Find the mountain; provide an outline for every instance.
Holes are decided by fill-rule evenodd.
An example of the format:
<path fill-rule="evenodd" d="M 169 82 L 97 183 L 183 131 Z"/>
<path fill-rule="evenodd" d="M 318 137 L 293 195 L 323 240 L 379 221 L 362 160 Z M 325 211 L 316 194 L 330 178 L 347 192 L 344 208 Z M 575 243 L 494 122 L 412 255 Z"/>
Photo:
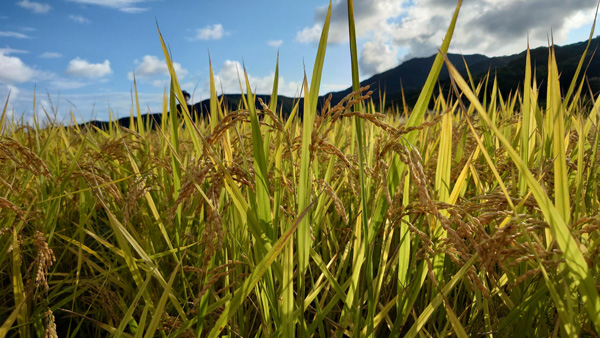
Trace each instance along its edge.
<path fill-rule="evenodd" d="M 587 41 L 563 46 L 555 46 L 555 52 L 560 78 L 562 92 L 566 93 L 573 78 L 579 62 L 587 45 Z M 503 67 L 499 68 L 497 72 L 498 83 L 501 91 L 505 95 L 514 90 L 521 84 L 524 78 L 524 72 L 526 61 L 526 51 L 515 55 L 515 58 Z M 591 41 L 589 49 L 583 64 L 582 72 L 585 71 L 585 75 L 590 88 L 583 87 L 583 94 L 588 95 L 590 91 L 596 95 L 600 92 L 600 56 L 594 55 L 600 45 L 600 35 Z M 546 82 L 548 70 L 548 47 L 540 47 L 530 51 L 532 63 L 535 67 L 537 83 L 541 84 L 539 96 L 542 102 L 545 102 L 546 90 Z M 479 73 L 478 80 L 484 75 Z"/>
<path fill-rule="evenodd" d="M 402 106 L 402 93 L 401 88 L 403 87 L 406 100 L 409 107 L 415 104 L 435 59 L 435 55 L 425 58 L 417 58 L 411 59 L 394 68 L 361 81 L 361 86 L 369 84 L 374 92 L 373 97 L 378 98 L 378 92 L 386 93 L 386 107 L 393 105 Z M 508 56 L 492 57 L 478 54 L 468 55 L 448 54 L 448 58 L 464 78 L 467 76 L 465 62 L 476 84 L 480 82 L 489 73 L 493 81 L 493 75 L 497 77 L 499 90 L 505 96 L 516 90 L 523 82 L 526 63 L 526 51 Z M 555 52 L 559 71 L 561 75 L 561 84 L 563 92 L 567 91 L 588 41 L 562 46 L 555 45 Z M 584 69 L 590 88 L 585 90 L 584 95 L 590 91 L 596 95 L 600 92 L 600 56 L 593 55 L 600 45 L 600 36 L 592 39 L 584 64 Z M 547 77 L 548 47 L 541 47 L 530 50 L 532 64 L 540 91 L 539 96 L 541 104 L 545 101 L 546 89 L 544 84 Z M 438 79 L 439 84 L 446 92 L 450 87 L 449 75 L 445 64 Z M 351 92 L 351 87 L 343 91 L 331 93 L 334 103 Z"/>
<path fill-rule="evenodd" d="M 423 58 L 415 58 L 408 60 L 397 67 L 375 75 L 361 82 L 361 87 L 368 85 L 373 92 L 373 97 L 378 98 L 379 93 L 386 93 L 386 107 L 390 104 L 402 104 L 402 91 L 403 89 L 410 105 L 414 104 L 428 76 L 436 55 Z M 448 54 L 449 59 L 461 73 L 466 76 L 466 62 L 472 74 L 486 73 L 490 69 L 498 69 L 506 65 L 518 56 L 516 55 L 491 58 L 480 54 L 466 55 Z M 335 104 L 352 92 L 350 86 L 346 89 L 341 91 L 328 93 L 319 97 L 319 104 L 323 103 L 328 96 L 332 96 L 331 103 Z M 290 113 L 297 99 L 278 95 L 278 105 L 285 115 Z M 231 109 L 238 109 L 242 95 L 237 94 L 225 94 L 225 105 Z M 199 112 L 208 112 L 209 99 L 194 104 L 194 109 Z M 439 81 L 449 81 L 449 75 L 445 64 L 439 76 Z M 259 96 L 265 103 L 269 102 L 269 95 L 257 95 L 257 103 Z M 303 98 L 299 98 L 299 112 L 301 116 L 303 104 Z"/>
<path fill-rule="evenodd" d="M 370 85 L 370 90 L 373 90 L 375 97 L 378 97 L 378 92 L 386 94 L 386 106 L 390 107 L 390 104 L 397 104 L 402 105 L 402 89 L 410 107 L 415 103 L 426 80 L 435 59 L 436 54 L 425 58 L 414 58 L 409 60 L 394 68 L 361 81 L 361 86 Z M 465 63 L 468 66 L 471 74 L 478 74 L 487 73 L 488 70 L 495 70 L 505 66 L 517 56 L 492 57 L 494 58 L 479 54 L 467 55 L 454 54 L 450 53 L 446 55 L 450 61 L 464 77 L 467 75 Z M 351 87 L 339 92 L 332 93 L 332 102 L 336 102 L 347 95 L 351 92 Z M 437 80 L 441 82 L 445 82 L 449 80 L 449 75 L 445 63 Z"/>
<path fill-rule="evenodd" d="M 374 90 L 373 97 L 375 102 L 379 106 L 379 95 L 385 93 L 387 107 L 393 106 L 402 107 L 402 89 L 408 106 L 414 105 L 425 82 L 435 58 L 435 55 L 423 58 L 414 58 L 406 61 L 394 68 L 372 76 L 362 81 L 361 86 L 370 85 L 370 90 Z M 490 57 L 479 54 L 466 55 L 454 54 L 448 54 L 449 60 L 463 76 L 467 76 L 465 62 L 476 84 L 489 74 L 498 78 L 498 87 L 504 96 L 517 90 L 523 81 L 526 62 L 526 51 L 513 55 L 497 57 Z M 566 92 L 588 41 L 562 46 L 555 45 L 556 60 L 561 77 L 562 92 Z M 584 68 L 587 79 L 588 88 L 584 88 L 583 94 L 587 96 L 591 92 L 596 96 L 600 91 L 600 57 L 594 55 L 600 44 L 600 36 L 592 39 L 584 64 Z M 546 93 L 545 82 L 547 75 L 548 47 L 540 47 L 530 50 L 531 57 L 539 89 L 539 103 L 544 103 Z M 303 100 L 279 95 L 278 100 L 278 107 L 284 115 L 288 115 L 292 110 L 295 103 L 299 100 L 299 115 L 302 115 L 302 108 Z M 240 108 L 241 94 L 225 94 L 224 103 L 228 108 L 234 110 Z M 333 96 L 331 102 L 335 104 L 352 91 L 350 87 L 342 91 L 328 93 L 318 98 L 321 104 L 329 95 Z M 449 76 L 445 64 L 438 79 L 439 86 L 445 91 L 449 91 L 450 85 Z M 209 104 L 209 99 L 193 104 L 194 109 L 201 116 L 207 115 Z M 160 124 L 161 114 L 143 115 L 145 121 L 149 119 Z M 91 121 L 87 123 L 103 128 L 107 126 L 107 122 Z M 120 125 L 128 127 L 130 123 L 130 118 L 126 117 L 119 120 Z M 257 108 L 259 98 L 268 104 L 270 95 L 257 95 Z"/>

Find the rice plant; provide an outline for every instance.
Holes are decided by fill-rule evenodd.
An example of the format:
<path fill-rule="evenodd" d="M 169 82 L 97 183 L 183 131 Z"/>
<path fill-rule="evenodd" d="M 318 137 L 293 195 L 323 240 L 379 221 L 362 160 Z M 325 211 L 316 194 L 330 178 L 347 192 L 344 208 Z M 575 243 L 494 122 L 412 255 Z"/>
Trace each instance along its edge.
<path fill-rule="evenodd" d="M 136 98 L 129 129 L 112 122 L 107 129 L 52 124 L 26 125 L 8 116 L 8 97 L 0 121 L 0 301 L 0 337 L 155 337 L 299 337 L 576 336 L 597 337 L 600 332 L 600 218 L 598 138 L 600 95 L 585 95 L 584 55 L 567 93 L 562 93 L 553 48 L 549 48 L 548 78 L 537 80 L 528 57 L 522 87 L 504 98 L 491 74 L 479 83 L 464 77 L 445 59 L 460 9 L 460 0 L 421 95 L 413 108 L 379 110 L 373 92 L 359 84 L 352 0 L 348 0 L 349 30 L 354 91 L 339 102 L 319 101 L 318 95 L 328 36 L 331 7 L 324 25 L 311 79 L 303 78 L 303 105 L 297 104 L 288 116 L 277 106 L 278 64 L 270 102 L 256 100 L 247 76 L 240 79 L 248 88 L 239 109 L 228 109 L 218 97 L 214 77 L 210 67 L 210 111 L 206 119 L 196 120 L 183 104 L 183 115 L 167 114 L 184 100 L 163 36 L 158 34 L 173 81 L 164 96 L 162 123 L 154 127 L 143 123 Z M 446 61 L 453 82 L 449 92 L 436 90 L 437 77 Z M 541 83 L 549 89 L 543 105 L 538 93 Z"/>

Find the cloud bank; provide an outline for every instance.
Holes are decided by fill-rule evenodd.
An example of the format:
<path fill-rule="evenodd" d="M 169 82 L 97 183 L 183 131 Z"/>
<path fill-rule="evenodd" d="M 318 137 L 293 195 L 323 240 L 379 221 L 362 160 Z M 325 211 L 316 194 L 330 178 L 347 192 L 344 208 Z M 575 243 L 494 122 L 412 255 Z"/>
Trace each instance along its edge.
<path fill-rule="evenodd" d="M 221 69 L 215 75 L 215 80 L 217 91 L 229 94 L 240 94 L 240 81 L 242 84 L 242 88 L 245 93 L 246 89 L 244 74 L 244 67 L 240 62 L 231 60 L 226 60 L 221 67 Z M 252 74 L 248 74 L 248 79 L 253 93 L 258 94 L 271 94 L 274 80 L 274 73 L 263 77 L 253 76 Z M 278 91 L 281 95 L 292 96 L 298 94 L 301 84 L 298 82 L 289 82 L 280 76 L 278 80 Z"/>
<path fill-rule="evenodd" d="M 151 55 L 145 55 L 140 63 L 137 59 L 134 63 L 138 65 L 135 70 L 135 78 L 142 79 L 153 80 L 152 83 L 156 86 L 160 87 L 164 85 L 165 79 L 170 77 L 169 72 L 165 59 L 162 60 L 155 56 Z M 177 75 L 179 80 L 183 79 L 189 72 L 179 63 L 173 61 L 173 66 Z M 129 80 L 133 82 L 134 76 L 134 72 L 130 72 L 128 75 Z"/>
<path fill-rule="evenodd" d="M 567 39 L 569 33 L 574 29 L 591 26 L 597 4 L 597 0 L 479 0 L 463 2 L 451 46 L 451 51 L 467 54 L 474 53 L 484 53 L 491 56 L 506 55 L 519 52 L 526 48 L 528 35 L 532 46 L 547 45 L 551 32 L 557 45 Z M 434 54 L 441 44 L 456 5 L 456 1 L 440 0 L 366 0 L 354 3 L 354 12 L 358 37 L 361 71 L 365 76 L 391 68 L 408 58 L 428 56 Z M 346 2 L 338 0 L 332 6 L 332 10 L 329 41 L 333 43 L 348 43 L 348 30 Z M 322 27 L 328 7 L 320 7 L 315 10 L 315 24 L 301 29 L 297 32 L 296 41 L 304 43 L 316 43 L 320 37 Z"/>

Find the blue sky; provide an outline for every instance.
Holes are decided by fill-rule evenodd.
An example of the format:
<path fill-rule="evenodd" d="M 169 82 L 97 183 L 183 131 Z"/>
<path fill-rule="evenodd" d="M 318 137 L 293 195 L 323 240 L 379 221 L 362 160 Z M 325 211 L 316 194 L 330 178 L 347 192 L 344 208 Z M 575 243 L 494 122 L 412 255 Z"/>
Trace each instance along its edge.
<path fill-rule="evenodd" d="M 210 1 L 122 0 L 2 0 L 0 4 L 0 100 L 4 103 L 10 90 L 9 112 L 30 121 L 36 92 L 36 113 L 47 112 L 68 124 L 70 109 L 80 119 L 108 119 L 110 108 L 115 116 L 128 116 L 131 108 L 132 74 L 136 74 L 142 112 L 160 112 L 163 93 L 169 82 L 156 26 L 157 21 L 165 40 L 170 47 L 182 87 L 192 93 L 194 102 L 208 98 L 209 53 L 218 83 L 219 92 L 239 93 L 237 74 L 245 64 L 252 88 L 261 93 L 270 92 L 278 51 L 280 70 L 280 94 L 292 96 L 297 93 L 305 70 L 310 79 L 318 40 L 329 1 L 317 0 L 290 1 L 274 0 L 250 1 L 232 0 Z M 551 30 L 557 45 L 587 40 L 595 14 L 597 0 L 464 0 L 451 51 L 468 54 L 505 55 L 520 52 L 526 48 L 528 34 L 532 47 L 546 45 Z M 394 67 L 407 58 L 432 55 L 440 45 L 456 3 L 451 0 L 364 0 L 355 2 L 361 79 Z M 345 1 L 334 1 L 328 47 L 321 87 L 322 93 L 348 88 L 351 82 Z"/>

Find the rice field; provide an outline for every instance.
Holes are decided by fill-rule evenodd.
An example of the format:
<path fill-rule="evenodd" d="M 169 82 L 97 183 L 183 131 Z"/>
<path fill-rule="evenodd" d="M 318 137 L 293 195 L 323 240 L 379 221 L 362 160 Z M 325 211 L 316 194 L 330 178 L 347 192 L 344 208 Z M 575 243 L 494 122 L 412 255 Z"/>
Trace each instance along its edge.
<path fill-rule="evenodd" d="M 139 104 L 132 106 L 130 130 L 113 123 L 105 130 L 39 122 L 27 126 L 9 116 L 7 99 L 0 122 L 0 337 L 441 337 L 597 337 L 600 332 L 600 240 L 599 139 L 600 95 L 586 92 L 583 55 L 578 74 L 563 92 L 553 50 L 549 47 L 548 78 L 537 79 L 528 57 L 522 86 L 503 98 L 492 74 L 479 84 L 447 65 L 453 80 L 449 95 L 437 90 L 437 79 L 449 47 L 461 1 L 415 107 L 384 107 L 368 87 L 360 88 L 352 5 L 348 0 L 354 93 L 339 102 L 317 103 L 330 17 L 325 22 L 311 79 L 304 77 L 303 106 L 284 117 L 277 104 L 277 70 L 269 102 L 256 101 L 249 91 L 238 110 L 227 110 L 217 95 L 211 69 L 210 117 L 195 122 L 189 112 L 168 115 L 183 98 L 164 40 L 159 36 L 173 81 L 163 100 L 163 119 L 157 129 L 142 122 Z M 538 97 L 539 86 L 547 86 L 547 97 Z"/>

